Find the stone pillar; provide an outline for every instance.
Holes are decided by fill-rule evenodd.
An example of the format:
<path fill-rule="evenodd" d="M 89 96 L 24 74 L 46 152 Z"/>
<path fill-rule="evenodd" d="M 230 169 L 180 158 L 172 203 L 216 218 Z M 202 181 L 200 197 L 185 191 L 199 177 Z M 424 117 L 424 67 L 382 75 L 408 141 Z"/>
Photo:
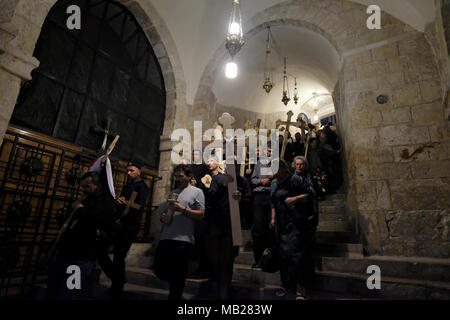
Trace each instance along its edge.
<path fill-rule="evenodd" d="M 18 0 L 0 0 L 0 144 L 2 141 L 12 114 L 20 89 L 21 80 L 31 80 L 31 71 L 39 65 L 39 61 L 32 56 L 36 42 L 40 33 L 41 27 L 49 9 L 55 1 L 53 0 L 32 1 Z"/>

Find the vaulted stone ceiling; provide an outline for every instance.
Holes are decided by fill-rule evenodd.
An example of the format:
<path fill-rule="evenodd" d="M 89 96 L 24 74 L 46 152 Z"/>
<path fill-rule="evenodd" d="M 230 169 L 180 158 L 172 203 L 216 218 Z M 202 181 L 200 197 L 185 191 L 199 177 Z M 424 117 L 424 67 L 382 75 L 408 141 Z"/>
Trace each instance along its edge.
<path fill-rule="evenodd" d="M 192 104 L 202 75 L 208 62 L 213 58 L 214 54 L 223 44 L 231 6 L 231 0 L 149 0 L 163 19 L 175 43 L 181 62 L 186 82 L 186 95 L 188 104 Z M 273 33 L 279 45 L 279 51 L 288 58 L 288 71 L 298 77 L 301 100 L 299 104 L 308 99 L 313 91 L 321 93 L 331 92 L 336 81 L 340 65 L 340 59 L 334 47 L 323 37 L 306 29 L 289 26 L 273 27 Z M 250 38 L 236 58 L 239 69 L 238 79 L 232 80 L 226 79 L 222 71 L 211 85 L 220 105 L 233 106 L 257 112 L 267 113 L 285 110 L 280 102 L 282 81 L 281 56 L 273 55 L 276 86 L 268 97 L 261 87 L 266 33 L 264 29 Z M 434 20 L 435 9 L 433 0 L 350 0 L 363 5 L 377 4 L 386 12 L 423 33 L 426 24 Z M 244 30 L 246 21 L 262 11 L 286 0 L 241 0 Z M 291 89 L 293 91 L 293 79 L 290 79 Z"/>
<path fill-rule="evenodd" d="M 287 57 L 287 71 L 292 76 L 288 76 L 291 100 L 288 106 L 292 109 L 295 105 L 293 101 L 294 77 L 297 77 L 300 100 L 297 106 L 299 108 L 314 92 L 319 93 L 331 92 L 336 82 L 341 63 L 338 54 L 335 49 L 324 37 L 310 30 L 293 26 L 274 26 L 271 31 L 277 44 L 272 51 L 271 60 L 273 68 L 273 80 L 275 85 L 269 95 L 262 89 L 263 81 L 263 74 L 265 58 L 265 47 L 267 31 L 263 30 L 251 38 L 247 42 L 235 59 L 235 61 L 239 67 L 239 76 L 235 79 L 227 79 L 222 71 L 214 81 L 213 90 L 219 103 L 261 113 L 270 113 L 282 111 L 287 109 L 281 101 L 282 96 L 283 68 L 283 57 Z"/>

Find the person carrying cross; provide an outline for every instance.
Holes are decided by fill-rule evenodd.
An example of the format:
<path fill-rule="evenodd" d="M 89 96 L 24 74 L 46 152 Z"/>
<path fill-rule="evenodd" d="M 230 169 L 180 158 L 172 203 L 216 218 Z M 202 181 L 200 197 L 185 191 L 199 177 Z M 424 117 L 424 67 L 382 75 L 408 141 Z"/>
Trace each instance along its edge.
<path fill-rule="evenodd" d="M 122 296 L 125 282 L 125 259 L 132 244 L 135 240 L 139 230 L 141 218 L 146 202 L 148 194 L 148 189 L 145 183 L 141 177 L 141 164 L 137 162 L 129 162 L 127 166 L 127 178 L 128 182 L 116 200 L 116 205 L 118 216 L 116 223 L 117 230 L 111 239 L 106 240 L 105 248 L 100 256 L 98 261 L 104 272 L 112 281 L 110 292 L 112 299 L 118 299 Z M 107 252 L 108 247 L 112 244 L 114 248 L 113 251 L 114 256 L 112 262 Z"/>

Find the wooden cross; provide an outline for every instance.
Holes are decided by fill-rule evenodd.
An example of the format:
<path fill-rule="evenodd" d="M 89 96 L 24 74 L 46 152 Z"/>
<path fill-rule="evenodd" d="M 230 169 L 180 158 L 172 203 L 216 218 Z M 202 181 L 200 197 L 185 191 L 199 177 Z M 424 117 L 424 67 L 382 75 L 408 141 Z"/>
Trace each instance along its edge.
<path fill-rule="evenodd" d="M 294 126 L 300 128 L 301 130 L 302 137 L 303 143 L 305 140 L 305 135 L 306 137 L 305 130 L 308 130 L 309 132 L 309 128 L 307 124 L 303 119 L 299 118 L 298 117 L 297 122 L 290 122 L 290 126 Z M 276 122 L 276 126 L 277 128 L 281 126 L 282 125 L 287 125 L 288 122 L 277 120 Z M 287 134 L 286 132 L 285 134 Z"/>
<path fill-rule="evenodd" d="M 127 202 L 126 207 L 121 216 L 121 217 L 125 217 L 129 212 L 131 208 L 138 210 L 141 209 L 141 205 L 136 203 L 135 202 L 136 198 L 138 193 L 135 191 L 133 191 L 130 198 Z"/>
<path fill-rule="evenodd" d="M 245 176 L 245 169 L 246 165 L 245 163 L 247 159 L 247 147 L 245 146 L 243 147 L 244 163 L 240 164 L 240 176 L 243 177 Z M 244 132 L 251 128 L 251 121 L 247 120 L 244 126 Z"/>
<path fill-rule="evenodd" d="M 289 111 L 287 114 L 288 118 L 286 122 L 281 122 L 283 121 L 279 120 L 276 122 L 277 128 L 281 125 L 283 124 L 286 125 L 285 131 L 284 132 L 284 136 L 282 148 L 280 155 L 280 159 L 284 159 L 284 157 L 286 149 L 287 142 L 289 129 L 292 124 L 291 120 L 293 115 L 294 115 L 292 111 Z"/>
<path fill-rule="evenodd" d="M 262 119 L 261 121 L 261 119 L 257 119 L 257 122 L 254 128 L 257 134 L 259 133 L 259 131 Z"/>
<path fill-rule="evenodd" d="M 91 129 L 96 133 L 104 134 L 103 143 L 102 141 L 101 151 L 105 151 L 108 138 L 108 137 L 117 135 L 111 129 L 111 125 L 112 121 L 111 117 L 108 116 L 105 121 L 103 121 L 105 124 L 105 128 L 103 128 L 97 125 Z"/>
<path fill-rule="evenodd" d="M 307 158 L 308 151 L 309 147 L 309 142 L 312 136 L 312 133 L 316 131 L 316 128 L 315 128 L 311 130 L 309 130 L 308 135 L 306 141 L 306 145 L 304 157 Z"/>
<path fill-rule="evenodd" d="M 309 132 L 309 128 L 307 124 L 307 122 L 305 122 L 303 118 L 298 118 L 297 121 L 298 125 L 297 125 L 301 130 L 302 140 L 304 144 L 306 139 L 306 135 L 305 130 L 308 130 L 308 134 Z"/>
<path fill-rule="evenodd" d="M 231 217 L 232 237 L 234 246 L 242 246 L 242 235 L 240 218 L 239 201 L 233 198 L 233 193 L 237 191 L 237 183 L 235 167 L 234 161 L 234 157 L 227 157 L 226 168 L 226 174 L 231 178 L 228 184 L 228 189 L 230 212 Z M 232 124 L 235 122 L 235 118 L 228 113 L 223 113 L 221 117 L 218 120 L 223 126 L 224 131 L 226 136 L 226 130 L 232 128 Z M 232 137 L 224 137 L 229 141 Z"/>

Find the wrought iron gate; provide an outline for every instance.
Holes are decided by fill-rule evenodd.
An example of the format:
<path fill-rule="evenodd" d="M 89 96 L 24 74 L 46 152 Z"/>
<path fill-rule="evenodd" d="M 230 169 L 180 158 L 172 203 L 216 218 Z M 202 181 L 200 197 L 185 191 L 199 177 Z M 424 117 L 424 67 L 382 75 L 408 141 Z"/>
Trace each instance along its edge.
<path fill-rule="evenodd" d="M 86 154 L 83 149 L 42 136 L 10 127 L 4 138 L 0 151 L 0 297 L 21 296 L 26 296 L 31 293 L 35 285 L 46 282 L 46 265 L 40 264 L 40 257 L 43 249 L 49 245 L 56 236 L 59 229 L 68 215 L 70 204 L 81 195 L 76 178 L 86 172 L 89 164 L 95 158 Z M 149 195 L 143 217 L 140 231 L 138 237 L 138 242 L 149 242 L 149 237 L 151 213 L 150 207 L 156 173 L 143 170 L 143 177 L 149 189 Z M 126 162 L 111 158 L 112 162 L 116 192 L 120 192 L 126 181 Z"/>

